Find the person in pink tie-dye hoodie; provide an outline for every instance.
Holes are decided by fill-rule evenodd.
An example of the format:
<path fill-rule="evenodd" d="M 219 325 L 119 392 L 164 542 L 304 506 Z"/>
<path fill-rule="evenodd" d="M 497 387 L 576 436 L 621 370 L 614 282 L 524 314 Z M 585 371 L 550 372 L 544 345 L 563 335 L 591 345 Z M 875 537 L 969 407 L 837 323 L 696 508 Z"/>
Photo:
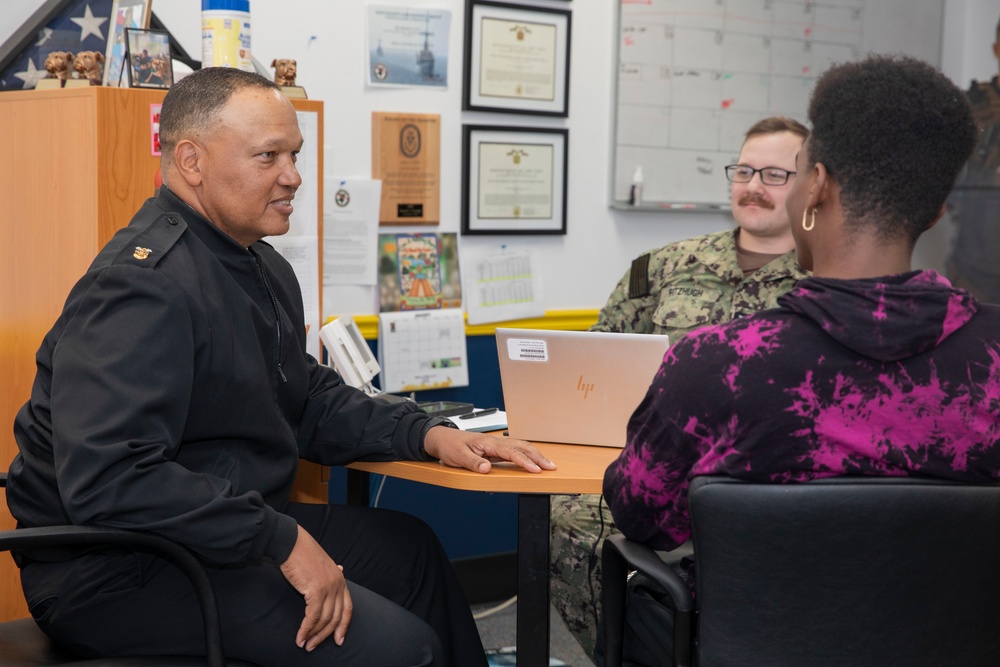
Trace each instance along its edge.
<path fill-rule="evenodd" d="M 717 474 L 761 482 L 791 483 L 836 475 L 919 476 L 974 482 L 1000 479 L 1000 307 L 982 304 L 932 270 L 911 270 L 911 256 L 916 239 L 940 218 L 946 198 L 975 142 L 976 128 L 968 102 L 960 90 L 932 66 L 908 57 L 873 56 L 829 69 L 817 82 L 808 111 L 813 131 L 796 158 L 797 177 L 787 200 L 800 265 L 814 273 L 778 301 L 777 308 L 720 325 L 705 327 L 679 339 L 669 350 L 646 395 L 629 422 L 627 445 L 605 473 L 604 494 L 620 531 L 661 551 L 673 549 L 691 536 L 686 493 L 693 476 Z"/>

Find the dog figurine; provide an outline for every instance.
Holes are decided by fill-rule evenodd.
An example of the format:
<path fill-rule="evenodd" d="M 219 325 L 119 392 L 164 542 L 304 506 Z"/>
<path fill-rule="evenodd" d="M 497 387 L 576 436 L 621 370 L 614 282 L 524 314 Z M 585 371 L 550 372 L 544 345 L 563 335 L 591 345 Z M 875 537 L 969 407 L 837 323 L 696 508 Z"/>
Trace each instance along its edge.
<path fill-rule="evenodd" d="M 103 67 L 105 60 L 103 53 L 95 51 L 82 51 L 75 57 L 74 68 L 79 74 L 79 78 L 89 80 L 90 86 L 101 85 L 103 74 Z"/>
<path fill-rule="evenodd" d="M 48 74 L 47 78 L 55 78 L 63 81 L 73 78 L 74 56 L 73 52 L 53 51 L 46 56 L 44 63 L 44 67 Z"/>
<path fill-rule="evenodd" d="M 297 62 L 293 59 L 273 59 L 271 67 L 275 69 L 275 73 L 274 82 L 280 86 L 296 86 L 295 82 L 297 73 Z"/>

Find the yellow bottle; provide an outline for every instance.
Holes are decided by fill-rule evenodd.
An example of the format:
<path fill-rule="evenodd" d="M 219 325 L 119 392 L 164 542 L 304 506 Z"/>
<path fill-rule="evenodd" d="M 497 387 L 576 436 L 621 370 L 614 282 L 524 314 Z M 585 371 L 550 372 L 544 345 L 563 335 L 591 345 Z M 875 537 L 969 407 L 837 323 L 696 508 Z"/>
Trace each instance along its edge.
<path fill-rule="evenodd" d="M 249 0 L 202 0 L 202 67 L 218 66 L 239 68 L 250 72 L 254 71 L 251 54 L 251 32 Z"/>

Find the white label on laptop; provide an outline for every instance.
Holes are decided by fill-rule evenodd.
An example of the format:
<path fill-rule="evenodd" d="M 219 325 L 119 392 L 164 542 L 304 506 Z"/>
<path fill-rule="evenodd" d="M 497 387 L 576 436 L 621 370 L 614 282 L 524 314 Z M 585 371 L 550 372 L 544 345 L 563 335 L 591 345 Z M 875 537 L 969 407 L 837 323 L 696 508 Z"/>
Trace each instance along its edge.
<path fill-rule="evenodd" d="M 548 353 L 546 341 L 538 339 L 511 338 L 507 340 L 508 355 L 511 360 L 520 361 L 548 362 Z"/>

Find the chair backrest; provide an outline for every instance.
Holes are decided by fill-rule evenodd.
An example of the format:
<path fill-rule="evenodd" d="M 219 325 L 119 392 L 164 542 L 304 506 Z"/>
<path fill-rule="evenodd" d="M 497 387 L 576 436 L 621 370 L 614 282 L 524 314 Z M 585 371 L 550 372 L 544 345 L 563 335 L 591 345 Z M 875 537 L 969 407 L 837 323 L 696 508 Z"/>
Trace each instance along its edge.
<path fill-rule="evenodd" d="M 716 477 L 695 478 L 689 492 L 697 573 L 698 640 L 696 664 L 705 667 L 728 665 L 846 666 L 1000 665 L 1000 485 L 978 485 L 908 478 L 869 478 L 849 477 L 794 484 L 757 484 Z"/>

